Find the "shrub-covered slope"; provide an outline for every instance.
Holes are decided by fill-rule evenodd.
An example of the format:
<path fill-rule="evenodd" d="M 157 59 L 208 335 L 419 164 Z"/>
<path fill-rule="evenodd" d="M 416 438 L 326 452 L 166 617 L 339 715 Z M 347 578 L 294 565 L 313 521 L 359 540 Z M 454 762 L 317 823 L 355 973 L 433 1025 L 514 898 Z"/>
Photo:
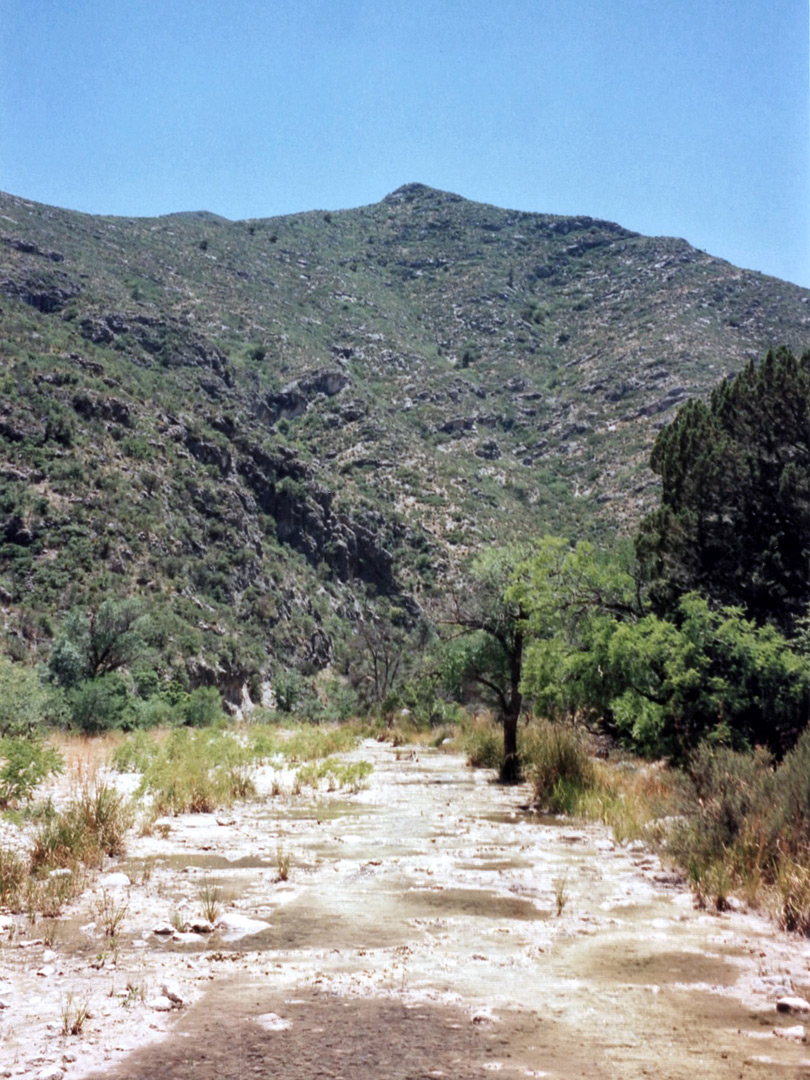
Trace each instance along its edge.
<path fill-rule="evenodd" d="M 687 395 L 701 393 L 774 343 L 803 348 L 810 331 L 810 293 L 795 286 L 736 268 L 674 239 L 643 237 L 608 222 L 501 210 L 412 183 L 369 207 L 236 223 L 201 212 L 135 220 L 88 216 L 0 195 L 0 593 L 8 652 L 45 651 L 61 611 L 96 604 L 109 593 L 142 595 L 161 630 L 163 655 L 196 682 L 216 681 L 235 698 L 243 685 L 289 661 L 319 667 L 368 588 L 410 613 L 449 565 L 483 544 L 535 532 L 593 533 L 634 527 L 656 490 L 646 462 L 655 432 Z"/>

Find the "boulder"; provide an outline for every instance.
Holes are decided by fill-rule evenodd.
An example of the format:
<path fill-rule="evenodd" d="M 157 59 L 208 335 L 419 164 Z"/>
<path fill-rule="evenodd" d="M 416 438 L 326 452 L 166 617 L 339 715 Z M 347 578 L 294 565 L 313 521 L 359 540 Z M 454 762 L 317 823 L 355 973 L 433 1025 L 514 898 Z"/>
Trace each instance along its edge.
<path fill-rule="evenodd" d="M 777 1000 L 776 1007 L 778 1012 L 792 1015 L 810 1013 L 810 1002 L 796 995 L 790 995 L 781 997 Z"/>

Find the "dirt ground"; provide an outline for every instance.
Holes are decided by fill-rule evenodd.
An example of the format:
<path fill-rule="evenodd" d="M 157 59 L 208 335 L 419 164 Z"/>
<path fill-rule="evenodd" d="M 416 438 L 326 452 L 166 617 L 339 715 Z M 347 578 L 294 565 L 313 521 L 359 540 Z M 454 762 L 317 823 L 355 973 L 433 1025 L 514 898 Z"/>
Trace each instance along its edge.
<path fill-rule="evenodd" d="M 377 1078 L 478 1077 L 641 1078 L 810 1077 L 810 1052 L 800 1039 L 803 1017 L 777 1013 L 776 999 L 785 993 L 810 994 L 810 947 L 805 940 L 782 935 L 765 918 L 740 910 L 720 915 L 695 910 L 681 882 L 643 849 L 617 847 L 604 829 L 541 819 L 525 810 L 527 790 L 500 788 L 487 773 L 470 771 L 460 756 L 367 743 L 352 754 L 375 765 L 367 789 L 353 796 L 330 793 L 270 797 L 272 771 L 258 775 L 260 798 L 220 814 L 174 817 L 156 836 L 132 836 L 126 858 L 115 860 L 59 921 L 5 920 L 0 942 L 0 1075 L 48 1080 L 178 1078 Z M 126 911 L 116 943 L 105 937 L 98 917 L 102 901 Z M 202 932 L 202 897 L 215 892 L 219 908 L 214 931 Z M 63 1034 L 64 1020 L 89 1012 L 78 1034 Z M 279 880 L 279 865 L 288 858 L 289 879 Z"/>

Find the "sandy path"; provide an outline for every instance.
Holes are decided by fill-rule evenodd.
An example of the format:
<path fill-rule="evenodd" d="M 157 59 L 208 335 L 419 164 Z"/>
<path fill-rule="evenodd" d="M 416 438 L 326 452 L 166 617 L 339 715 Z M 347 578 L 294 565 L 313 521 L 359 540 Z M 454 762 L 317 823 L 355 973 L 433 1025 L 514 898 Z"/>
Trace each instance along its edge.
<path fill-rule="evenodd" d="M 368 790 L 355 795 L 262 799 L 221 814 L 174 818 L 167 836 L 133 839 L 127 859 L 115 864 L 61 921 L 2 935 L 0 974 L 0 1073 L 7 1076 L 147 1078 L 313 1077 L 380 1078 L 524 1076 L 633 1078 L 810 1077 L 810 1052 L 776 1033 L 802 1022 L 775 1012 L 780 985 L 810 991 L 810 946 L 778 933 L 763 919 L 739 912 L 720 916 L 694 911 L 690 898 L 653 857 L 615 847 L 602 829 L 539 821 L 519 810 L 527 791 L 499 788 L 456 756 L 419 751 L 418 759 L 369 742 L 353 755 L 375 763 Z M 224 925 L 211 934 L 152 932 L 169 918 L 198 920 L 203 882 L 224 893 Z M 117 950 L 92 922 L 102 891 L 127 908 Z M 80 1035 L 61 1035 L 63 1011 L 86 1002 L 92 1015 Z M 277 881 L 279 848 L 292 860 L 289 881 Z M 165 1011 L 164 986 L 184 1003 Z M 557 916 L 557 893 L 566 899 Z"/>

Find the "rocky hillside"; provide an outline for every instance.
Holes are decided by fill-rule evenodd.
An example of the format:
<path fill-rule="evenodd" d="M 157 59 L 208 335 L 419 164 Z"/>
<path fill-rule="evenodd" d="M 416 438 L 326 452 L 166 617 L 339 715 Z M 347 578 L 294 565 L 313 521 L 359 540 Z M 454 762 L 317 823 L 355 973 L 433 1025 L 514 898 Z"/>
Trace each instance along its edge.
<path fill-rule="evenodd" d="M 676 239 L 643 237 L 606 221 L 501 210 L 411 183 L 372 206 L 234 223 L 204 212 L 135 220 L 78 214 L 0 194 L 0 529 L 0 594 L 7 652 L 45 652 L 60 613 L 109 593 L 140 593 L 165 626 L 163 646 L 195 681 L 216 681 L 232 691 L 292 660 L 314 668 L 328 660 L 332 642 L 370 591 L 409 613 L 454 563 L 483 544 L 540 531 L 599 534 L 630 530 L 655 495 L 646 459 L 656 430 L 688 395 L 699 394 L 771 345 L 786 343 L 799 352 L 810 343 L 810 291 L 727 264 Z"/>

